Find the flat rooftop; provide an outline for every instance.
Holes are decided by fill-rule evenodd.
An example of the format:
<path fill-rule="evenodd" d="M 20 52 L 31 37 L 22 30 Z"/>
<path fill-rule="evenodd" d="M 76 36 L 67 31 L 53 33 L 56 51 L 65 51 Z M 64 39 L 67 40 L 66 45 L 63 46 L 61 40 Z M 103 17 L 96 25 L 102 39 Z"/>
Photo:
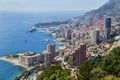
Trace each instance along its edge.
<path fill-rule="evenodd" d="M 20 56 L 29 57 L 33 57 L 41 55 L 36 53 L 30 52 L 27 52 L 19 54 Z"/>

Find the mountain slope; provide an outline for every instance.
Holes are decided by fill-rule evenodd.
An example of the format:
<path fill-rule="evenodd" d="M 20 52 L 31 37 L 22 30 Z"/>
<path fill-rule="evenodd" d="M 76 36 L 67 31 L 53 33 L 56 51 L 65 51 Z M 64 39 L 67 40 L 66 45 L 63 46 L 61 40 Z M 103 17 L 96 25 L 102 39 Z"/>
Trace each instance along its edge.
<path fill-rule="evenodd" d="M 58 26 L 62 24 L 63 25 L 64 25 L 68 24 L 70 28 L 71 27 L 79 27 L 90 26 L 94 26 L 94 23 L 98 20 L 104 20 L 109 17 L 114 18 L 115 19 L 120 17 L 120 0 L 109 0 L 109 1 L 99 8 L 95 10 L 90 11 L 84 14 L 83 16 L 75 18 L 72 19 L 64 22 L 61 22 L 57 21 L 53 23 L 56 23 L 55 26 Z M 47 22 L 45 23 L 40 23 L 34 26 L 40 27 L 40 26 L 44 27 L 45 25 L 45 24 L 49 23 L 51 28 L 51 25 L 53 28 L 54 24 L 53 26 L 52 21 L 51 23 Z"/>
<path fill-rule="evenodd" d="M 93 10 L 89 12 L 86 13 L 85 16 L 87 15 L 92 16 L 90 15 L 97 16 L 95 15 L 102 17 L 102 18 L 108 16 L 113 16 L 111 17 L 120 16 L 119 12 L 120 14 L 120 0 L 109 0 L 109 2 L 108 2 L 102 6 L 98 9 L 97 10 Z"/>
<path fill-rule="evenodd" d="M 110 1 L 104 4 L 104 5 L 99 8 L 95 10 L 90 11 L 86 13 L 82 16 L 77 18 L 72 19 L 77 21 L 76 25 L 77 24 L 79 24 L 79 26 L 83 26 L 83 23 L 87 24 L 87 26 L 94 26 L 94 21 L 96 22 L 96 20 L 100 20 L 104 20 L 109 17 L 116 19 L 117 18 L 120 16 L 120 0 L 108 0 Z M 93 19 L 97 19 L 95 20 Z"/>

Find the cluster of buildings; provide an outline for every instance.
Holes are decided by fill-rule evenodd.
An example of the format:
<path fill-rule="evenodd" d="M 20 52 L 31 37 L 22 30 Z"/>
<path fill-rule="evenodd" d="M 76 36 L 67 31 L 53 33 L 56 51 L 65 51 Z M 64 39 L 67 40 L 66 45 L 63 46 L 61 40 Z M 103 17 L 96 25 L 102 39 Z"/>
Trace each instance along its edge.
<path fill-rule="evenodd" d="M 91 39 L 91 43 L 94 44 L 98 44 L 103 41 L 106 40 L 110 39 L 111 37 L 112 26 L 111 25 L 111 18 L 107 18 L 105 22 L 105 26 L 103 32 L 103 34 L 101 30 L 98 30 L 94 29 L 96 30 L 91 30 L 91 36 L 90 34 Z"/>
<path fill-rule="evenodd" d="M 50 64 L 54 64 L 57 56 L 56 55 L 57 55 L 62 58 L 61 59 L 62 63 L 66 62 L 63 59 L 67 56 L 65 55 L 69 56 L 70 61 L 73 62 L 73 66 L 78 67 L 85 61 L 87 55 L 86 50 L 87 52 L 87 47 L 93 45 L 99 44 L 101 42 L 105 40 L 107 40 L 111 38 L 111 33 L 112 29 L 111 22 L 111 18 L 107 18 L 105 21 L 105 23 L 103 31 L 102 31 L 99 29 L 93 28 L 85 29 L 81 28 L 81 29 L 76 28 L 78 29 L 74 28 L 68 28 L 68 26 L 67 24 L 64 28 L 66 29 L 64 31 L 61 27 L 58 31 L 60 33 L 56 33 L 59 36 L 56 36 L 56 38 L 65 38 L 63 39 L 67 42 L 65 43 L 69 43 L 69 45 L 65 45 L 65 49 L 61 50 L 63 51 L 59 50 L 56 53 L 55 49 L 55 45 L 53 44 L 48 45 L 47 51 L 45 53 L 45 65 L 46 67 L 52 65 Z M 53 32 L 54 36 L 55 38 L 55 32 L 54 34 Z M 60 56 L 58 55 L 60 54 Z"/>
<path fill-rule="evenodd" d="M 68 54 L 71 58 L 71 62 L 75 63 L 73 65 L 73 66 L 78 67 L 85 61 L 86 57 L 86 44 L 82 43 L 83 44 L 79 44 L 79 46 L 72 51 L 73 50 L 67 51 L 69 48 L 66 48 L 62 50 L 56 51 L 55 50 L 55 45 L 53 44 L 48 45 L 48 49 L 47 50 L 44 54 L 45 54 L 45 66 L 47 67 L 51 65 L 56 63 L 57 59 L 56 57 L 60 58 L 61 62 L 60 62 L 62 65 L 63 66 L 65 62 L 64 60 L 66 53 L 71 52 Z"/>
<path fill-rule="evenodd" d="M 109 39 L 110 39 L 111 35 L 112 28 L 111 23 L 112 22 L 111 18 L 108 18 L 104 20 L 106 21 L 102 20 L 99 20 L 96 18 L 95 17 L 91 23 L 91 26 L 85 22 L 79 22 L 84 24 L 84 27 L 82 27 L 75 25 L 71 23 L 72 24 L 63 24 L 56 26 L 55 25 L 53 29 L 53 27 L 49 27 L 48 31 L 50 31 L 52 35 L 56 38 L 57 41 L 68 41 L 72 43 L 74 47 L 76 43 L 77 46 L 77 43 L 86 42 L 84 43 L 91 44 L 98 44 L 102 41 Z"/>
<path fill-rule="evenodd" d="M 45 67 L 48 67 L 54 64 L 62 64 L 60 65 L 64 68 L 71 69 L 71 75 L 74 77 L 76 77 L 76 72 L 78 67 L 79 68 L 82 63 L 87 59 L 92 59 L 92 56 L 96 56 L 97 55 L 92 55 L 91 50 L 93 49 L 90 47 L 93 47 L 102 42 L 103 41 L 105 41 L 111 39 L 113 32 L 111 22 L 111 18 L 107 18 L 105 21 L 104 29 L 103 30 L 99 30 L 101 29 L 90 27 L 92 28 L 86 27 L 88 28 L 68 28 L 70 27 L 68 25 L 64 25 L 66 26 L 58 29 L 57 28 L 55 33 L 55 31 L 50 31 L 52 34 L 56 39 L 57 40 L 64 43 L 64 47 L 60 48 L 57 52 L 56 49 L 56 48 L 55 44 L 51 44 L 47 45 L 47 49 L 44 53 L 44 63 Z M 40 65 L 41 56 L 42 55 L 31 52 L 24 52 L 26 53 L 19 54 L 19 64 L 23 66 L 24 67 L 28 68 L 33 67 L 36 65 Z M 119 35 L 116 39 L 119 39 L 120 37 Z M 36 78 L 36 73 L 35 76 L 34 74 L 35 78 Z M 120 29 L 119 27 L 119 31 L 120 33 Z M 32 78 L 31 75 L 30 77 Z M 48 31 L 49 33 L 49 30 Z M 89 54 L 90 53 L 90 56 Z"/>
<path fill-rule="evenodd" d="M 49 44 L 47 47 L 47 51 L 44 52 L 45 58 L 45 67 L 47 67 L 53 64 L 55 64 L 58 59 L 61 60 L 61 64 L 64 65 L 65 61 L 63 60 L 67 57 L 69 57 L 68 61 L 70 61 L 71 62 L 73 66 L 78 67 L 84 62 L 87 56 L 87 49 L 89 46 L 98 44 L 102 41 L 107 40 L 111 38 L 112 28 L 111 23 L 111 21 L 112 23 L 111 18 L 107 18 L 105 21 L 105 23 L 103 31 L 99 30 L 101 29 L 91 28 L 79 28 L 81 29 L 75 28 L 69 28 L 68 25 L 65 25 L 65 29 L 64 31 L 63 27 L 57 30 L 55 31 L 57 32 L 53 31 L 56 33 L 52 33 L 55 38 L 58 39 L 63 38 L 62 40 L 66 41 L 65 42 L 64 46 L 65 48 L 61 50 L 56 51 L 55 46 L 55 44 Z M 29 67 L 40 63 L 40 54 L 26 53 L 25 54 L 21 54 L 19 57 L 19 60 L 20 64 L 25 65 L 23 66 Z M 69 44 L 66 44 L 67 43 Z"/>
<path fill-rule="evenodd" d="M 26 53 L 19 54 L 19 64 L 25 67 L 31 67 L 35 65 L 39 65 L 40 61 L 40 54 L 36 54 L 32 52 L 24 52 Z"/>

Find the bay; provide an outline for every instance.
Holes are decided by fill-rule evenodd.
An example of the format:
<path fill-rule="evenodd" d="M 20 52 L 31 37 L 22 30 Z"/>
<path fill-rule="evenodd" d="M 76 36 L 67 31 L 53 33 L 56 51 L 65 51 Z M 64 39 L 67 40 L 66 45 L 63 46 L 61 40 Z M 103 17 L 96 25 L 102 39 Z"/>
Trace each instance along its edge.
<path fill-rule="evenodd" d="M 41 12 L 37 13 L 29 12 L 0 12 L 0 57 L 15 53 L 20 52 L 24 52 L 29 51 L 41 53 L 42 52 L 45 50 L 46 50 L 48 44 L 53 44 L 54 42 L 54 38 L 50 35 L 45 33 L 39 32 L 26 33 L 27 30 L 35 24 L 41 22 L 51 21 L 62 20 L 68 20 L 70 18 L 76 17 L 81 15 L 82 14 L 80 10 L 80 12 L 75 12 L 69 11 L 67 12 Z M 22 72 L 24 71 L 24 69 L 18 66 L 16 66 L 4 61 L 0 61 L 0 80 L 11 80 L 16 76 Z M 56 46 L 57 50 L 63 44 L 57 44 Z M 49 40 L 48 42 L 43 39 L 48 38 L 49 38 L 50 42 Z M 27 39 L 27 43 L 26 41 Z"/>

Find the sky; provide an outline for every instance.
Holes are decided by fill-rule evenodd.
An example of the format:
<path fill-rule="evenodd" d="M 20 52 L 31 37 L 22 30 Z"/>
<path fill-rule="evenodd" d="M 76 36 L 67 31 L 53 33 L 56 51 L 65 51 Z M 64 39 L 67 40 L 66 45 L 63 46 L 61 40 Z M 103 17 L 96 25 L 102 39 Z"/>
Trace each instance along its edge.
<path fill-rule="evenodd" d="M 81 10 L 88 11 L 93 9 L 97 9 L 98 8 L 105 3 L 109 1 L 107 0 L 0 0 L 0 11 L 79 11 Z"/>

